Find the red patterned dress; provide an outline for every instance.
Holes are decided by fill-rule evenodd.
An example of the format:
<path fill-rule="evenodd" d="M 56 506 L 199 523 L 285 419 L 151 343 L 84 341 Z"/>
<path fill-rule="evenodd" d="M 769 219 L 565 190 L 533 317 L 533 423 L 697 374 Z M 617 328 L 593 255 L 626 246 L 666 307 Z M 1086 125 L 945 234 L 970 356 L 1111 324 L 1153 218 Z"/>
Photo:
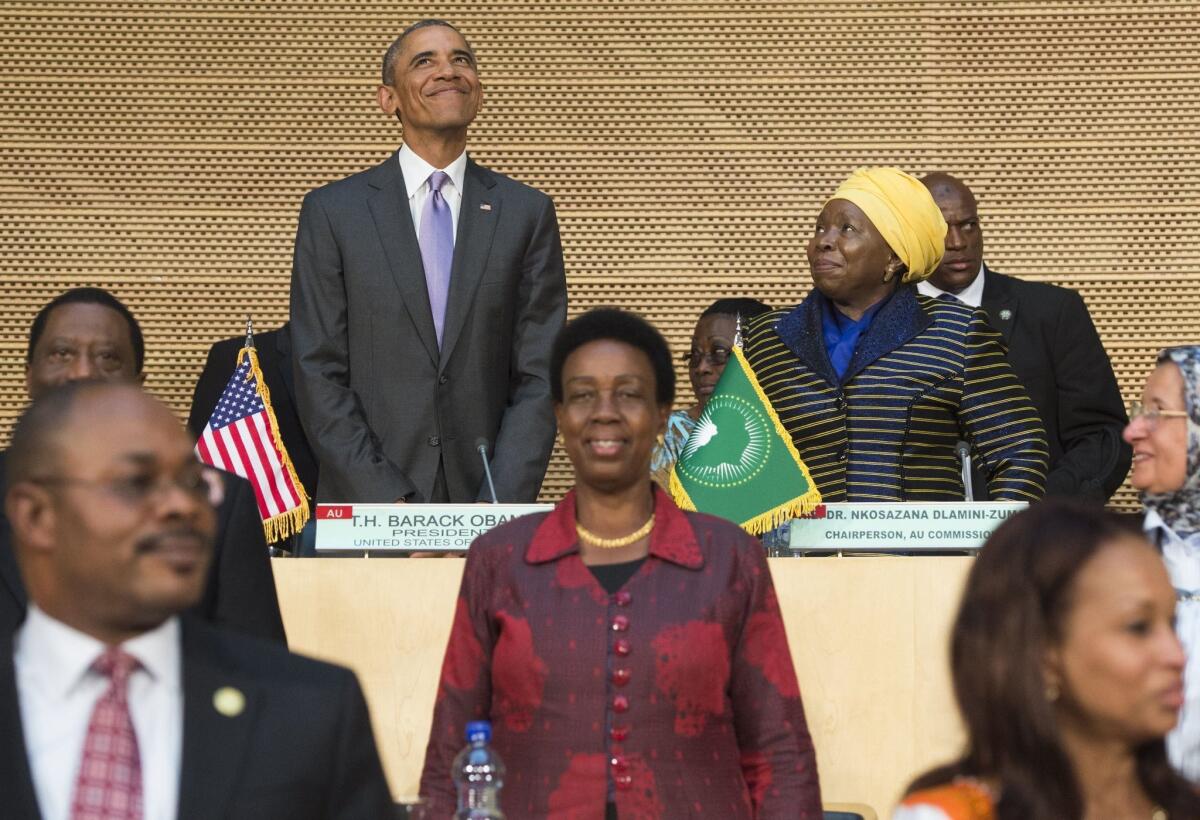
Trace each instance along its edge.
<path fill-rule="evenodd" d="M 616 800 L 619 820 L 666 817 L 818 819 L 822 816 L 816 761 L 772 580 L 760 543 L 726 520 L 682 511 L 661 490 L 655 489 L 656 520 L 647 560 L 615 594 L 608 594 L 581 560 L 575 529 L 575 495 L 570 492 L 550 513 L 523 517 L 479 537 L 469 552 L 443 668 L 420 789 L 434 817 L 452 816 L 456 802 L 450 768 L 468 720 L 491 719 L 494 745 L 508 768 L 501 802 L 510 820 L 550 817 L 602 820 L 607 802 Z"/>

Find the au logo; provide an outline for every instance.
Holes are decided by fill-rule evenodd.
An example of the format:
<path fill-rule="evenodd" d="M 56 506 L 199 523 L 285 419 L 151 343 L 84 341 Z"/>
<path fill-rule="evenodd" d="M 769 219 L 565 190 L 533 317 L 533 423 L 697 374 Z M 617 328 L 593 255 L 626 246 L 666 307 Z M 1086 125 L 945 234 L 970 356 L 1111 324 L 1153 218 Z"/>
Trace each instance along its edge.
<path fill-rule="evenodd" d="M 710 487 L 721 488 L 733 487 L 751 480 L 766 465 L 770 450 L 769 422 L 762 410 L 750 402 L 735 395 L 717 395 L 709 401 L 681 454 L 676 469 L 688 479 Z"/>

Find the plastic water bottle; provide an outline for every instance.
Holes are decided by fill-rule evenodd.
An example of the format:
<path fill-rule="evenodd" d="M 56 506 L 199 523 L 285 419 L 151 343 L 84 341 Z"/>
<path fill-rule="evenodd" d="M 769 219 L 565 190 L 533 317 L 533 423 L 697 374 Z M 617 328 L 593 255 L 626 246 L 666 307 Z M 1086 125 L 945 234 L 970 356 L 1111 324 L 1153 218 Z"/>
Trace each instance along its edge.
<path fill-rule="evenodd" d="M 489 745 L 491 738 L 491 727 L 489 721 L 474 721 L 467 724 L 465 734 L 468 745 L 456 756 L 452 770 L 457 792 L 457 803 L 456 820 L 504 820 L 505 816 L 500 805 L 500 793 L 506 768 L 493 748 Z"/>

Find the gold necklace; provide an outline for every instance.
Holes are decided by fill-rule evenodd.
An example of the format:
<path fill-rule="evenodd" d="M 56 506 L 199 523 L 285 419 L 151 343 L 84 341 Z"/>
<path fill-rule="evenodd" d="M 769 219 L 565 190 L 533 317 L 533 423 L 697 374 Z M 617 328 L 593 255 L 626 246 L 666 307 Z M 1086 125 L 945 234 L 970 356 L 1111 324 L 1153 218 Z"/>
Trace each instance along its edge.
<path fill-rule="evenodd" d="M 650 533 L 654 527 L 655 517 L 653 512 L 649 519 L 638 529 L 627 536 L 616 538 L 603 538 L 594 534 L 576 522 L 575 527 L 578 537 L 582 540 L 602 549 L 615 549 L 628 546 L 636 542 Z"/>

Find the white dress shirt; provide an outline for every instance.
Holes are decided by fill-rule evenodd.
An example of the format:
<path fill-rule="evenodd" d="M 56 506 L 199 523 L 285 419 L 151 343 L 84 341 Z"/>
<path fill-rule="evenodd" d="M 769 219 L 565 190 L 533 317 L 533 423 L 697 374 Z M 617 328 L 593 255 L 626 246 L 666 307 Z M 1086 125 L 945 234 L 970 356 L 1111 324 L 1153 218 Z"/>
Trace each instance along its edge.
<path fill-rule="evenodd" d="M 442 194 L 450 208 L 453 230 L 453 239 L 457 241 L 457 226 L 461 204 L 467 158 L 466 150 L 445 168 L 438 169 L 421 158 L 406 145 L 402 145 L 398 153 L 399 160 L 405 184 L 414 227 L 417 236 L 420 237 L 421 218 L 426 201 L 430 195 L 430 188 L 428 182 L 430 175 L 439 170 L 444 171 L 449 177 L 449 181 L 442 186 Z"/>
<path fill-rule="evenodd" d="M 111 685 L 107 678 L 89 669 L 107 647 L 101 642 L 58 621 L 31 604 L 26 619 L 15 634 L 14 661 L 21 720 L 36 795 L 43 820 L 69 820 L 87 730 L 96 703 Z M 142 779 L 144 820 L 176 820 L 183 740 L 183 699 L 179 619 L 173 617 L 160 626 L 120 645 L 142 665 L 129 678 L 128 700 L 138 745 Z"/>
<path fill-rule="evenodd" d="M 971 283 L 959 293 L 950 293 L 954 298 L 971 307 L 976 308 L 981 307 L 984 288 L 985 271 L 982 263 L 979 273 Z M 917 289 L 922 294 L 936 299 L 944 293 L 949 293 L 938 288 L 927 279 L 917 283 Z"/>
<path fill-rule="evenodd" d="M 1150 541 L 1159 545 L 1170 577 L 1179 597 L 1176 606 L 1176 631 L 1187 657 L 1184 673 L 1184 702 L 1177 726 L 1166 738 L 1170 762 L 1191 782 L 1200 782 L 1200 533 L 1182 539 L 1166 525 L 1155 510 L 1146 510 L 1143 527 Z"/>

